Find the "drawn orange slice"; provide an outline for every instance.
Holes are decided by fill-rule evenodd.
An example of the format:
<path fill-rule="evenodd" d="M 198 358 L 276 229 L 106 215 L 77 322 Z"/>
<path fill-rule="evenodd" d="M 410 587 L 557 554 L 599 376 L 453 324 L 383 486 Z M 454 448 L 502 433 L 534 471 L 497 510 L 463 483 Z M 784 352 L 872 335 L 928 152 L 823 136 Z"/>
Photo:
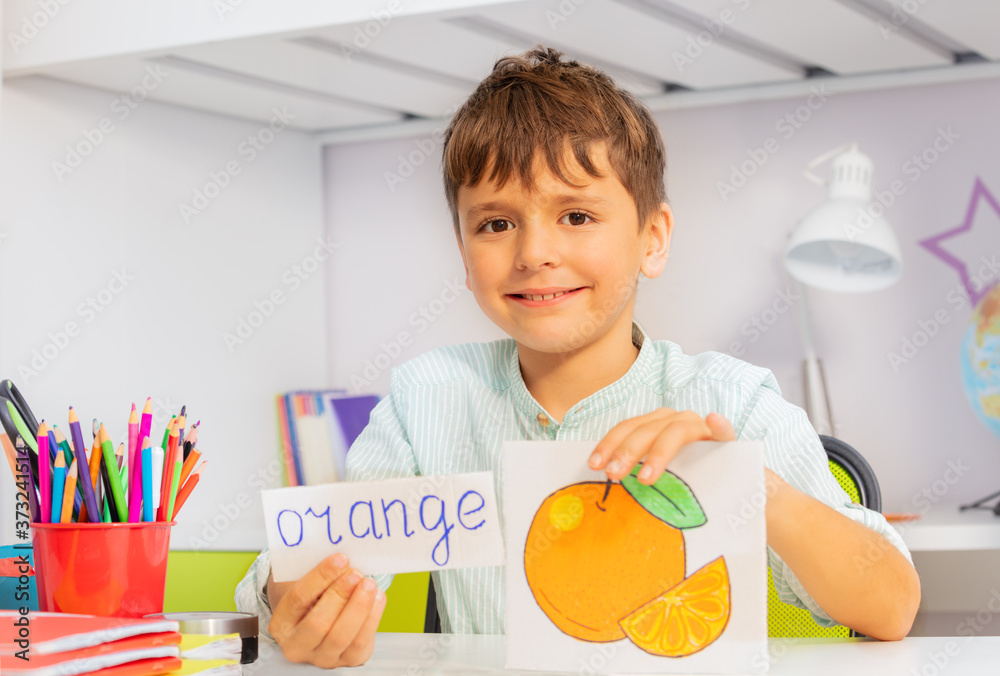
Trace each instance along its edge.
<path fill-rule="evenodd" d="M 724 631 L 730 616 L 730 586 L 728 573 L 723 556 L 719 557 L 673 587 L 621 619 L 620 625 L 630 640 L 642 650 L 659 656 L 684 657 L 700 651 L 716 640 Z"/>

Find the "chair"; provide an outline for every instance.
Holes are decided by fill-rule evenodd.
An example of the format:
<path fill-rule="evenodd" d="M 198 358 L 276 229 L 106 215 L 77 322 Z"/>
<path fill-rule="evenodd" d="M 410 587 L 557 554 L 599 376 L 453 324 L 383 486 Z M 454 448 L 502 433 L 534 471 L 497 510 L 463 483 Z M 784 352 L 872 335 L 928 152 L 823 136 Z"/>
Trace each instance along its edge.
<path fill-rule="evenodd" d="M 830 470 L 852 501 L 875 511 L 881 511 L 881 499 L 879 487 L 874 472 L 858 451 L 844 442 L 830 436 L 820 435 L 820 439 L 827 454 Z M 769 568 L 768 573 L 768 632 L 770 637 L 849 637 L 859 635 L 845 626 L 822 627 L 815 623 L 810 612 L 779 600 Z"/>
<path fill-rule="evenodd" d="M 844 442 L 826 435 L 818 435 L 827 454 L 830 470 L 852 501 L 875 511 L 881 511 L 881 498 L 878 483 L 872 468 L 858 451 Z M 817 625 L 808 611 L 780 601 L 769 568 L 768 573 L 768 621 L 769 637 L 850 637 L 858 635 L 845 626 L 823 627 Z M 424 627 L 424 633 L 440 633 L 441 626 L 437 611 L 436 598 L 433 580 L 429 578 Z"/>

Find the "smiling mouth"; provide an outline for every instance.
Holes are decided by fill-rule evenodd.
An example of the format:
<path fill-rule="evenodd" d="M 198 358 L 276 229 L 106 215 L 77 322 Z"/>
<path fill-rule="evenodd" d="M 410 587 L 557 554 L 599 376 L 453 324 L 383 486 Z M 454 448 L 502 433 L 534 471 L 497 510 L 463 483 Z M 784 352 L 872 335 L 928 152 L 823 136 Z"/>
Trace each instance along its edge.
<path fill-rule="evenodd" d="M 541 295 L 529 294 L 511 294 L 512 296 L 534 301 L 545 301 L 560 297 L 561 296 L 578 290 L 580 289 L 570 289 L 572 290 L 562 291 L 557 293 Z"/>

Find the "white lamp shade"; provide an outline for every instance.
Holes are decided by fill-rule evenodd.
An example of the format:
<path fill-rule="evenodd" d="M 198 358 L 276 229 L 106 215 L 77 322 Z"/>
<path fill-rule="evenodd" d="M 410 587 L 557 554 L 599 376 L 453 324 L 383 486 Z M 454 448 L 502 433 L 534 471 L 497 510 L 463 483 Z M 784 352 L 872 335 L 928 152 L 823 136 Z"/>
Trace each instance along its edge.
<path fill-rule="evenodd" d="M 833 157 L 828 200 L 814 209 L 802 219 L 790 236 L 784 259 L 786 268 L 793 277 L 809 286 L 839 292 L 866 292 L 880 290 L 896 282 L 902 275 L 902 258 L 899 243 L 892 229 L 882 217 L 885 207 L 881 202 L 871 202 L 872 161 L 852 143 L 848 147 L 835 149 L 812 161 L 805 175 L 815 182 L 827 183 L 808 171 L 827 158 Z"/>
<path fill-rule="evenodd" d="M 881 216 L 881 204 L 855 198 L 844 197 L 832 199 L 822 204 L 806 215 L 791 234 L 784 256 L 785 265 L 790 274 L 803 283 L 813 287 L 840 292 L 866 292 L 879 290 L 894 284 L 902 275 L 902 258 L 899 242 L 890 226 Z"/>

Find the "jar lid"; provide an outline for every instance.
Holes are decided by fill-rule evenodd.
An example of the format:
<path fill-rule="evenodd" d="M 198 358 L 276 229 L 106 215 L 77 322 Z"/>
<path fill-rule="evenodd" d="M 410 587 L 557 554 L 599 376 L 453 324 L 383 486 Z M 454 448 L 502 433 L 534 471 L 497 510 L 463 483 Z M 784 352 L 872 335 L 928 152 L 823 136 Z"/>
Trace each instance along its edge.
<path fill-rule="evenodd" d="M 217 612 L 177 612 L 145 615 L 146 618 L 173 620 L 179 622 L 179 633 L 186 634 L 207 635 L 212 636 L 238 633 L 241 638 L 254 638 L 258 636 L 258 615 L 246 613 L 221 611 Z"/>

